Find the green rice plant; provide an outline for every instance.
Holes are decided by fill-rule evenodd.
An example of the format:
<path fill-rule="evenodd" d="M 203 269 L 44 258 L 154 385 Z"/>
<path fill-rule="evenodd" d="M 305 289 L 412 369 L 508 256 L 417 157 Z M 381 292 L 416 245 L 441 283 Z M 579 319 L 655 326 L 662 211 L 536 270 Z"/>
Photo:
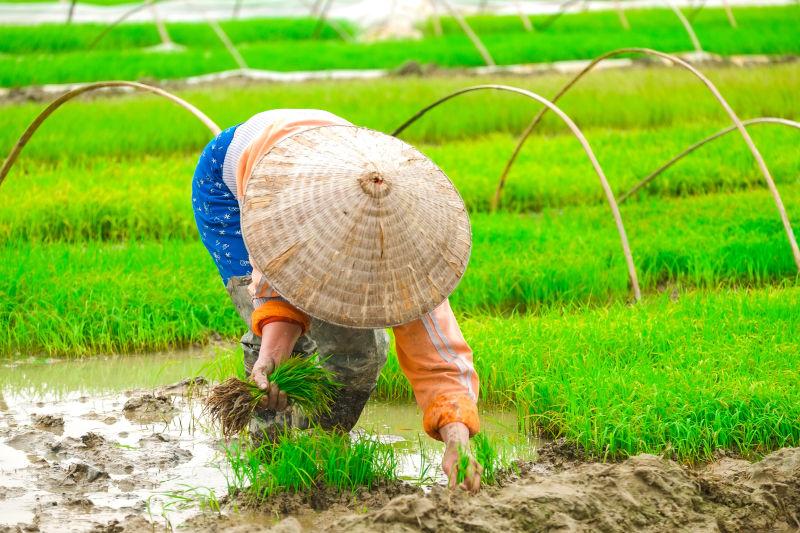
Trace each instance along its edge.
<path fill-rule="evenodd" d="M 39 24 L 35 26 L 25 25 L 4 25 L 0 32 L 3 36 L 0 46 L 0 52 L 7 54 L 52 53 L 56 54 L 71 52 L 90 53 L 98 51 L 118 51 L 147 48 L 161 43 L 156 26 L 150 22 L 129 22 L 115 27 L 89 50 L 89 46 L 107 28 L 108 24 L 98 23 L 80 23 L 67 25 L 58 23 Z M 289 42 L 299 40 L 309 40 L 318 23 L 314 18 L 279 18 L 220 21 L 220 25 L 236 45 L 269 42 Z M 219 39 L 208 23 L 169 22 L 167 26 L 171 38 L 175 43 L 185 47 L 206 50 L 220 48 Z M 322 27 L 318 39 L 341 39 L 328 23 Z M 342 22 L 346 26 L 351 29 L 349 24 Z"/>
<path fill-rule="evenodd" d="M 197 231 L 188 203 L 187 189 L 195 162 L 189 156 L 177 155 L 130 160 L 121 165 L 117 157 L 101 156 L 83 162 L 67 161 L 55 164 L 26 160 L 24 155 L 1 192 L 16 200 L 0 204 L 0 241 L 59 242 L 195 239 Z M 554 135 L 541 142 L 529 142 L 509 177 L 502 206 L 505 212 L 539 212 L 548 208 L 601 204 L 605 201 L 596 178 L 589 174 L 575 141 L 565 135 Z M 639 202 L 659 197 L 686 197 L 764 188 L 763 183 L 741 139 L 730 137 L 703 148 L 699 153 L 672 168 L 636 197 Z M 715 128 L 702 124 L 693 126 L 662 127 L 652 130 L 592 130 L 586 131 L 616 191 L 625 191 L 656 165 Z M 501 133 L 442 144 L 423 144 L 418 147 L 441 166 L 454 182 L 471 213 L 488 212 L 498 174 L 515 140 Z M 779 187 L 795 184 L 800 173 L 800 160 L 793 150 L 800 133 L 762 125 L 752 132 L 768 161 Z M 35 184 L 25 176 L 37 175 Z M 182 176 L 167 181 L 166 175 Z"/>
<path fill-rule="evenodd" d="M 471 438 L 469 447 L 459 446 L 458 452 L 456 481 L 458 485 L 463 484 L 473 458 L 481 468 L 481 485 L 495 485 L 498 481 L 498 475 L 501 469 L 509 467 L 511 463 L 505 454 L 501 454 L 500 448 L 489 438 L 485 432 L 480 432 Z M 507 446 L 509 450 L 514 449 Z"/>
<path fill-rule="evenodd" d="M 196 241 L 161 241 L 58 244 L 39 245 L 13 241 L 0 247 L 0 354 L 90 355 L 176 349 L 218 337 L 233 341 L 245 330 L 204 247 Z M 605 205 L 546 210 L 538 214 L 473 214 L 473 251 L 466 274 L 449 301 L 460 316 L 530 312 L 540 314 L 556 308 L 565 310 L 625 301 L 628 291 L 626 275 Z M 767 191 L 757 190 L 676 200 L 651 199 L 625 206 L 624 214 L 643 291 L 651 295 L 667 288 L 673 290 L 760 287 L 795 283 L 797 274 Z M 793 185 L 782 189 L 791 220 L 800 220 L 800 187 Z M 187 285 L 172 280 L 192 280 Z"/>
<path fill-rule="evenodd" d="M 257 445 L 250 442 L 232 444 L 226 448 L 226 456 L 231 472 L 230 486 L 234 491 L 241 492 L 257 501 L 263 501 L 280 492 L 308 492 L 325 488 L 331 489 L 338 493 L 352 492 L 361 487 L 369 489 L 381 483 L 395 481 L 398 462 L 393 448 L 368 435 L 361 435 L 352 439 L 348 434 L 318 430 L 304 431 L 287 429 L 273 441 L 266 439 Z"/>
<path fill-rule="evenodd" d="M 79 47 L 97 34 L 96 26 L 81 30 L 81 25 L 70 25 L 69 45 L 59 45 L 61 32 L 52 29 L 0 27 L 0 41 L 10 53 L 0 57 L 0 86 L 16 87 L 34 84 L 95 81 L 105 79 L 173 79 L 235 68 L 235 64 L 204 24 L 175 25 L 175 42 L 189 44 L 185 50 L 168 54 L 155 54 L 142 46 L 144 42 L 157 43 L 154 32 L 143 28 L 106 45 L 106 49 L 86 51 Z M 325 40 L 299 39 L 295 29 L 268 31 L 270 24 L 263 21 L 243 21 L 224 25 L 250 67 L 282 71 L 332 69 L 395 68 L 409 61 L 447 67 L 478 66 L 484 63 L 468 38 L 461 33 L 448 33 L 440 37 L 431 36 L 418 40 L 345 43 L 333 37 Z M 476 30 L 499 65 L 591 58 L 610 49 L 634 46 L 677 52 L 690 50 L 691 46 L 683 29 L 669 9 L 627 10 L 631 23 L 631 31 L 620 31 L 614 11 L 567 15 L 546 32 L 526 33 L 514 16 L 496 19 L 508 29 L 484 34 Z M 796 6 L 737 8 L 738 29 L 730 28 L 721 10 L 705 9 L 693 24 L 706 50 L 718 54 L 791 54 L 799 52 L 797 35 L 798 17 Z M 291 22 L 298 28 L 305 22 Z M 30 42 L 37 43 L 33 50 Z"/>
<path fill-rule="evenodd" d="M 338 492 L 352 491 L 359 487 L 364 487 L 369 490 L 379 483 L 396 479 L 398 462 L 392 447 L 382 443 L 375 437 L 367 435 L 362 435 L 353 440 L 344 435 L 334 435 L 334 444 L 322 456 L 322 479 L 327 486 L 334 487 Z M 343 445 L 335 445 L 337 439 L 346 439 L 350 442 Z"/>
<path fill-rule="evenodd" d="M 209 133 L 171 103 L 139 94 L 74 101 L 62 108 L 45 123 L 22 153 L 20 165 L 31 159 L 66 162 L 76 170 L 62 175 L 69 183 L 70 192 L 79 194 L 86 180 L 96 180 L 93 156 L 110 156 L 103 164 L 127 180 L 142 173 L 128 168 L 129 164 L 145 166 L 162 179 L 152 185 L 185 187 L 202 148 L 210 139 Z M 515 85 L 545 95 L 552 95 L 569 79 L 561 73 L 522 78 L 509 76 L 397 78 L 362 81 L 325 81 L 296 84 L 255 84 L 228 88 L 222 93 L 210 87 L 178 91 L 178 95 L 199 107 L 223 127 L 236 124 L 265 109 L 265 101 L 272 108 L 324 108 L 362 126 L 390 132 L 425 104 L 455 89 L 478 83 L 497 83 Z M 681 135 L 678 126 L 699 129 L 670 149 L 680 149 L 727 124 L 716 103 L 690 75 L 676 75 L 673 69 L 653 67 L 596 72 L 562 100 L 562 106 L 595 142 L 590 129 L 609 136 L 621 134 L 613 130 L 633 130 L 644 135 L 662 126 L 674 129 L 665 136 Z M 442 107 L 404 133 L 402 138 L 413 143 L 435 143 L 500 132 L 517 136 L 540 108 L 514 95 L 476 94 L 463 97 L 462 106 L 480 108 L 481 113 L 453 113 L 451 108 Z M 800 85 L 800 67 L 797 62 L 744 69 L 704 67 L 703 71 L 715 82 L 734 108 L 753 115 L 799 118 L 793 102 Z M 28 102 L 2 105 L 5 127 L 0 132 L 0 154 L 5 155 L 44 104 Z M 539 126 L 535 144 L 548 145 L 551 136 L 564 133 L 564 125 L 550 116 Z M 493 170 L 483 166 L 480 172 L 490 171 L 493 185 L 515 143 L 509 139 Z M 24 178 L 24 171 L 14 169 L 3 189 L 17 180 L 34 187 L 39 181 Z M 655 161 L 646 161 L 645 173 L 676 152 L 666 151 Z M 364 101 L 391 102 L 390 106 L 363 106 Z M 580 150 L 574 143 L 565 145 L 567 156 Z M 117 175 L 103 181 L 112 191 Z M 638 146 L 625 146 L 622 155 L 638 150 Z M 601 163 L 608 164 L 602 150 L 598 150 Z M 168 162 L 158 158 L 166 154 L 173 158 Z M 536 153 L 529 145 L 522 154 Z M 449 173 L 454 165 L 442 165 Z"/>
<path fill-rule="evenodd" d="M 292 357 L 279 364 L 269 376 L 270 382 L 276 385 L 286 394 L 289 401 L 301 409 L 309 418 L 313 419 L 329 414 L 337 390 L 341 385 L 336 381 L 333 373 L 324 367 L 321 361 L 316 357 Z M 263 403 L 267 392 L 252 381 L 245 381 L 236 377 L 231 377 L 212 389 L 205 401 L 206 412 L 212 420 L 218 423 L 225 438 L 230 439 L 242 431 L 254 416 L 256 411 Z"/>
<path fill-rule="evenodd" d="M 323 366 L 325 362 L 316 356 L 310 357 L 291 357 L 279 365 L 275 369 L 268 377 L 271 383 L 275 383 L 281 391 L 285 392 L 289 400 L 302 409 L 305 414 L 312 419 L 329 414 L 337 391 L 341 386 L 333 372 Z"/>
<path fill-rule="evenodd" d="M 456 484 L 460 485 L 465 482 L 467 473 L 469 469 L 473 459 L 468 447 L 463 446 L 459 446 L 458 451 L 458 458 L 455 467 L 457 468 L 456 477 Z"/>
<path fill-rule="evenodd" d="M 199 368 L 196 372 L 196 377 L 201 377 L 210 382 L 220 382 L 233 376 L 243 380 L 247 378 L 245 371 L 243 362 L 244 360 L 241 345 L 237 345 L 235 349 L 222 349 L 216 350 L 214 356 L 210 358 L 204 363 Z"/>
<path fill-rule="evenodd" d="M 492 485 L 496 484 L 498 471 L 502 466 L 500 453 L 491 440 L 484 431 L 475 435 L 471 440 L 471 448 L 474 455 L 475 459 L 482 467 L 481 482 L 483 484 Z"/>

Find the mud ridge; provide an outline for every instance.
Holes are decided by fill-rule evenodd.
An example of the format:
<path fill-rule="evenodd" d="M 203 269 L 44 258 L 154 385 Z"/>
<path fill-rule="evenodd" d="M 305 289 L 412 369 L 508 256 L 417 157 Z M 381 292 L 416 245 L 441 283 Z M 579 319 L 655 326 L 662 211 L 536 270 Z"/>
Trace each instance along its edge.
<path fill-rule="evenodd" d="M 531 472 L 501 488 L 490 488 L 473 497 L 436 488 L 429 496 L 405 495 L 395 498 L 381 508 L 363 515 L 344 518 L 330 525 L 330 531 L 484 531 L 489 532 L 569 530 L 576 531 L 671 531 L 682 530 L 705 531 L 788 531 L 800 528 L 800 448 L 786 448 L 773 453 L 756 463 L 727 458 L 700 469 L 694 469 L 651 455 L 640 455 L 615 464 L 586 463 L 549 475 Z"/>

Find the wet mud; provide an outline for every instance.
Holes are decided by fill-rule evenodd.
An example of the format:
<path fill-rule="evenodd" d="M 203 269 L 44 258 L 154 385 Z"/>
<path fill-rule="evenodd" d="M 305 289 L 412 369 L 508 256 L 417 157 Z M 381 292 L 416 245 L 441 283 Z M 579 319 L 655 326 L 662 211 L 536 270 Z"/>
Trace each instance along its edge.
<path fill-rule="evenodd" d="M 203 532 L 310 531 L 478 531 L 495 532 L 564 530 L 579 531 L 792 531 L 800 529 L 800 448 L 781 449 L 754 463 L 722 454 L 715 462 L 693 468 L 651 455 L 641 455 L 616 463 L 586 462 L 577 449 L 561 441 L 542 446 L 535 461 L 521 462 L 516 470 L 501 477 L 500 486 L 486 487 L 476 496 L 447 490 L 436 484 L 423 488 L 400 481 L 343 495 L 323 488 L 307 495 L 283 494 L 257 504 L 242 495 L 227 495 L 226 468 L 220 439 L 202 423 L 200 397 L 205 389 L 202 381 L 184 381 L 171 386 L 121 392 L 76 391 L 54 395 L 43 389 L 35 394 L 10 387 L 0 388 L 0 532 L 53 531 L 129 532 L 178 530 Z M 372 430 L 389 437 L 401 453 L 418 439 L 419 413 L 408 406 L 374 403 L 368 406 L 360 431 Z M 201 508 L 197 499 L 176 500 L 175 495 L 196 489 L 195 494 L 215 494 L 220 511 Z M 419 465 L 408 464 L 406 473 L 412 478 Z"/>
<path fill-rule="evenodd" d="M 0 414 L 0 531 L 112 531 L 153 529 L 164 530 L 170 527 L 169 520 L 182 519 L 181 510 L 168 516 L 163 511 L 169 500 L 168 493 L 182 488 L 182 484 L 200 480 L 218 493 L 224 494 L 226 485 L 223 471 L 218 467 L 219 441 L 210 433 L 196 427 L 198 419 L 194 406 L 187 401 L 183 387 L 155 391 L 132 391 L 90 397 L 76 396 L 50 401 L 31 401 L 5 393 L 5 408 Z M 185 517 L 198 512 L 193 509 Z"/>
<path fill-rule="evenodd" d="M 755 463 L 729 457 L 696 470 L 653 455 L 639 455 L 616 464 L 578 463 L 570 456 L 548 462 L 528 466 L 520 478 L 500 487 L 488 489 L 473 497 L 436 488 L 430 494 L 399 496 L 381 508 L 359 516 L 346 517 L 330 525 L 330 531 L 485 531 L 490 532 L 513 531 L 795 531 L 800 527 L 800 448 L 784 448 Z"/>

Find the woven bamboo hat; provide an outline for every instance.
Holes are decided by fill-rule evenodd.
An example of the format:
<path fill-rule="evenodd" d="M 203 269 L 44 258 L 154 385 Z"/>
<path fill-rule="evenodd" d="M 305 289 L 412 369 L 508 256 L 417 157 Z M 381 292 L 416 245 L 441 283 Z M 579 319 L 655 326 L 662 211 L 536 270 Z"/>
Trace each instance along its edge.
<path fill-rule="evenodd" d="M 356 126 L 335 125 L 310 129 L 283 139 L 257 162 L 246 187 L 241 216 L 243 236 L 254 267 L 262 271 L 270 285 L 292 304 L 317 319 L 347 327 L 378 328 L 407 323 L 429 312 L 449 296 L 465 272 L 471 248 L 471 232 L 468 215 L 460 195 L 442 170 L 415 148 L 391 136 Z"/>

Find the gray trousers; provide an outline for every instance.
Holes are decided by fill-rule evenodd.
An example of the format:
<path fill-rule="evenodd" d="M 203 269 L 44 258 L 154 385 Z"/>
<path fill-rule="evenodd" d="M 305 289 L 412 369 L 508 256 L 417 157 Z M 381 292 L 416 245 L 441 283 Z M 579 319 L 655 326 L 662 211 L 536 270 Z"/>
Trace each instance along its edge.
<path fill-rule="evenodd" d="M 317 354 L 326 359 L 324 365 L 333 372 L 343 386 L 338 391 L 329 416 L 313 422 L 325 429 L 348 431 L 355 425 L 377 383 L 378 377 L 386 361 L 388 349 L 389 338 L 385 330 L 355 329 L 342 327 L 312 318 L 311 330 L 299 338 L 293 350 L 293 355 L 306 356 Z M 252 300 L 248 290 L 251 280 L 250 276 L 230 278 L 227 285 L 228 292 L 239 314 L 249 329 L 241 340 L 244 356 L 244 367 L 248 376 L 259 354 L 261 339 L 250 331 L 250 321 L 253 310 Z M 308 427 L 308 421 L 296 409 L 283 413 L 277 413 L 267 410 L 258 413 L 258 419 L 251 428 L 251 433 L 271 432 L 287 424 L 297 427 Z"/>

